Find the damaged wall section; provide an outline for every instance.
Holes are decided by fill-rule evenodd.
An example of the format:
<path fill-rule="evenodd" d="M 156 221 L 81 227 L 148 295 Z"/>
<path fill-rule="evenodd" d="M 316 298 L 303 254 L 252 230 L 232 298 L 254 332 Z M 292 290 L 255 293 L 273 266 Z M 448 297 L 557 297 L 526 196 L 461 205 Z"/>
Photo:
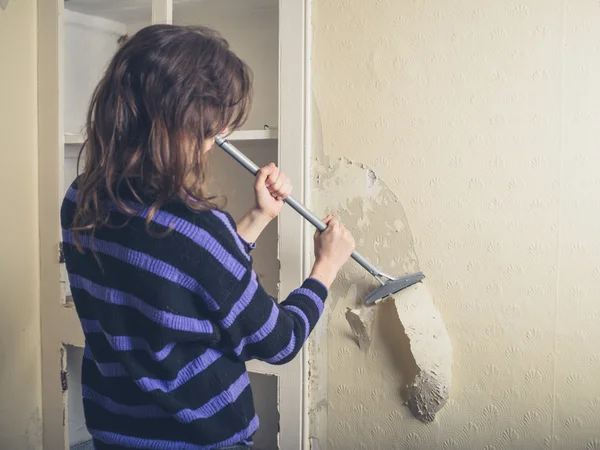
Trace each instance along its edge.
<path fill-rule="evenodd" d="M 433 422 L 435 415 L 446 403 L 449 397 L 451 384 L 452 354 L 451 341 L 440 314 L 434 303 L 428 288 L 423 281 L 416 285 L 408 288 L 378 303 L 392 302 L 399 322 L 395 327 L 402 328 L 409 342 L 409 348 L 412 358 L 405 358 L 400 369 L 404 374 L 415 373 L 414 377 L 407 377 L 408 386 L 404 394 L 408 406 L 414 416 L 424 422 Z M 366 353 L 370 349 L 377 305 L 368 307 L 354 308 L 346 307 L 345 317 L 360 349 Z M 396 345 L 388 340 L 389 345 L 401 347 L 403 343 L 399 339 Z"/>
<path fill-rule="evenodd" d="M 367 308 L 362 300 L 375 285 L 375 280 L 357 264 L 349 262 L 332 288 L 327 307 L 328 336 L 314 334 L 310 363 L 318 366 L 325 347 L 329 363 L 327 392 L 313 386 L 311 399 L 327 406 L 326 414 L 321 413 L 321 421 L 328 421 L 328 444 L 334 448 L 343 448 L 353 442 L 365 442 L 364 430 L 349 426 L 350 422 L 343 419 L 349 406 L 362 422 L 373 407 L 386 412 L 399 422 L 410 417 L 409 409 L 421 421 L 430 422 L 447 401 L 451 382 L 452 350 L 450 339 L 426 284 L 421 283 Z M 321 215 L 331 211 L 345 223 L 351 224 L 359 251 L 384 270 L 395 275 L 403 275 L 420 271 L 411 232 L 404 210 L 397 198 L 373 170 L 362 164 L 341 157 L 333 161 L 322 155 L 313 164 L 314 188 L 328 195 L 315 198 L 316 209 Z M 313 423 L 318 430 L 319 414 L 313 410 Z M 320 383 L 322 374 L 314 374 L 313 383 Z M 378 441 L 373 435 L 373 445 Z"/>
<path fill-rule="evenodd" d="M 426 283 L 421 282 L 398 293 L 393 296 L 393 303 L 410 344 L 411 353 L 418 369 L 416 377 L 409 385 L 407 392 L 407 399 L 408 405 L 414 416 L 425 422 L 433 421 L 437 412 L 445 405 L 449 397 L 452 375 L 452 348 L 451 341 L 441 315 L 434 302 Z"/>

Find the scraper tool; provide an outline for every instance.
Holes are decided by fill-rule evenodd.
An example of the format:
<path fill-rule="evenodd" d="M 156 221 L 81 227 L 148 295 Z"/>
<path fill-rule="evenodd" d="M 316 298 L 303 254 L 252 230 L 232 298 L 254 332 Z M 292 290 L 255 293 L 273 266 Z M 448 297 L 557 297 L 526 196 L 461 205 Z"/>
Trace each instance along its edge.
<path fill-rule="evenodd" d="M 366 304 L 371 304 L 377 301 L 400 291 L 421 281 L 425 276 L 423 272 L 413 274 L 399 277 L 393 277 L 381 271 L 355 250 L 350 256 L 374 277 L 381 285 L 370 293 L 365 300 Z M 217 137 L 216 142 L 220 147 L 253 175 L 256 176 L 259 170 L 258 166 L 248 158 L 234 146 L 225 139 L 221 137 Z M 328 226 L 291 196 L 284 201 L 320 231 L 324 231 Z"/>

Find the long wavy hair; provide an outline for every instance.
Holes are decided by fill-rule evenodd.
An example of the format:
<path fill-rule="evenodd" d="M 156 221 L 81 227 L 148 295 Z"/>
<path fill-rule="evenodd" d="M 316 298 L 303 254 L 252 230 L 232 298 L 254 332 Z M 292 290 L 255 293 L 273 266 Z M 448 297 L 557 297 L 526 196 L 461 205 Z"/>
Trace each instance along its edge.
<path fill-rule="evenodd" d="M 78 201 L 73 226 L 74 232 L 93 232 L 99 227 L 110 226 L 110 208 L 117 208 L 128 216 L 137 213 L 130 199 L 151 209 L 146 222 L 148 230 L 153 216 L 165 203 L 178 199 L 195 211 L 215 207 L 205 192 L 207 156 L 203 150 L 206 141 L 224 132 L 238 129 L 245 121 L 250 110 L 252 92 L 251 72 L 247 65 L 231 51 L 228 42 L 215 31 L 208 28 L 195 26 L 154 25 L 145 28 L 124 41 L 109 64 L 91 99 L 86 126 L 86 139 L 79 157 L 84 159 L 83 171 L 77 177 Z"/>

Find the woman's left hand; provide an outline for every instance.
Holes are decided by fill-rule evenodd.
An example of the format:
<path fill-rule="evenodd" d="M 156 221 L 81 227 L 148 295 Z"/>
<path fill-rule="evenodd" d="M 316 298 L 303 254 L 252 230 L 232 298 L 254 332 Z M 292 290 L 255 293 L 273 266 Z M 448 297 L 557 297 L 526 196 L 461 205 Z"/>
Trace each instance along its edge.
<path fill-rule="evenodd" d="M 292 193 L 292 188 L 289 178 L 282 172 L 278 168 L 274 163 L 272 163 L 260 169 L 256 177 L 254 186 L 256 203 L 255 210 L 271 220 L 278 216 L 284 205 L 284 200 Z"/>

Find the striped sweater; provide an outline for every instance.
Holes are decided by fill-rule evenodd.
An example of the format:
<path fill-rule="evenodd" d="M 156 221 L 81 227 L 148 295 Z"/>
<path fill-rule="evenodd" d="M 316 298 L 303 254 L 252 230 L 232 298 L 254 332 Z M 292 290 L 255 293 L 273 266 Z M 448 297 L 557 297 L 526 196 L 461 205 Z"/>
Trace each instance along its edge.
<path fill-rule="evenodd" d="M 140 206 L 126 226 L 98 228 L 93 238 L 82 233 L 79 238 L 86 252 L 78 253 L 71 228 L 76 208 L 77 193 L 75 183 L 67 193 L 61 209 L 64 255 L 74 302 L 85 336 L 85 346 L 82 373 L 82 391 L 87 427 L 99 448 L 186 449 L 213 449 L 250 441 L 259 424 L 255 411 L 245 361 L 257 359 L 273 364 L 286 364 L 299 352 L 322 313 L 327 290 L 319 281 L 309 278 L 280 305 L 266 293 L 252 268 L 251 246 L 237 234 L 235 223 L 227 213 L 216 210 L 192 212 L 181 202 L 170 203 L 153 216 L 150 226 L 151 231 L 160 233 L 172 229 L 166 236 L 153 237 L 146 230 L 147 208 Z M 111 224 L 125 224 L 128 218 L 114 206 L 111 210 Z"/>

